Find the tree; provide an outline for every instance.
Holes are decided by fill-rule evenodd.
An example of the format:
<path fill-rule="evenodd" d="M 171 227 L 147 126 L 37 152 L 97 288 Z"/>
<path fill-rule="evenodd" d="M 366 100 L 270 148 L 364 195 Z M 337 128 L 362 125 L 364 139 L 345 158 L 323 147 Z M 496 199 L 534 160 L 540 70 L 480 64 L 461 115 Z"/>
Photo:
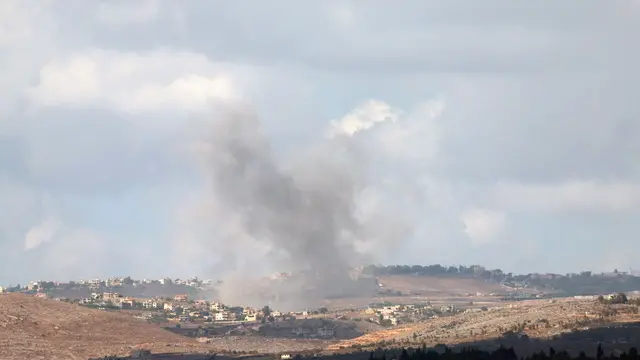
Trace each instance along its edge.
<path fill-rule="evenodd" d="M 618 293 L 611 298 L 611 303 L 614 304 L 624 304 L 628 303 L 628 299 L 625 293 L 619 292 L 621 293 Z"/>
<path fill-rule="evenodd" d="M 322 314 L 326 314 L 328 313 L 328 309 L 326 307 L 322 307 L 317 310 Z"/>
<path fill-rule="evenodd" d="M 410 357 L 406 349 L 403 348 L 403 349 L 399 358 L 401 360 L 409 360 L 410 358 Z"/>
<path fill-rule="evenodd" d="M 604 353 L 602 348 L 601 343 L 599 343 L 597 349 L 597 360 L 599 360 L 603 357 Z"/>

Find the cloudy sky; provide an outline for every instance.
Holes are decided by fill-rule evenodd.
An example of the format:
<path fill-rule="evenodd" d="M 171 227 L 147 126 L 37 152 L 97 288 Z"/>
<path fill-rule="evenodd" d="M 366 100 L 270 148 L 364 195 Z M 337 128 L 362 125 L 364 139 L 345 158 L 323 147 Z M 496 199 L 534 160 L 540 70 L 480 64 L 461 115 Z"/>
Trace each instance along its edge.
<path fill-rule="evenodd" d="M 194 204 L 209 194 L 195 149 L 215 118 L 216 108 L 241 103 L 255 111 L 277 159 L 283 163 L 301 149 L 341 132 L 364 153 L 369 173 L 366 201 L 357 202 L 362 209 L 393 209 L 393 218 L 376 222 L 381 233 L 401 221 L 406 231 L 378 251 L 370 249 L 376 263 L 479 264 L 515 272 L 628 269 L 635 266 L 640 254 L 640 106 L 638 96 L 640 49 L 633 42 L 640 37 L 640 1 L 439 1 L 411 0 L 358 2 L 354 1 L 179 1 L 0 0 L 0 283 L 115 275 L 142 277 L 199 275 L 214 278 L 217 261 L 232 253 L 260 253 L 257 249 L 234 245 Z"/>

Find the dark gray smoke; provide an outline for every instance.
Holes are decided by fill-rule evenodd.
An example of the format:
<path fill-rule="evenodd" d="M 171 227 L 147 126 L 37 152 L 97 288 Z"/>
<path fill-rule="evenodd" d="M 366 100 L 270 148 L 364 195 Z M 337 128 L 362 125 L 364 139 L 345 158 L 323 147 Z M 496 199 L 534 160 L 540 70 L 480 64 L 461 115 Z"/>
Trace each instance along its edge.
<path fill-rule="evenodd" d="M 287 167 L 277 164 L 269 143 L 261 131 L 257 117 L 248 111 L 234 108 L 216 120 L 206 153 L 206 168 L 209 172 L 215 206 L 234 218 L 244 234 L 269 247 L 270 251 L 264 260 L 274 269 L 291 272 L 292 277 L 260 284 L 240 277 L 229 278 L 220 289 L 220 300 L 241 304 L 261 305 L 268 301 L 281 308 L 310 307 L 327 297 L 357 295 L 375 288 L 371 279 L 364 284 L 350 276 L 351 269 L 366 259 L 362 251 L 358 251 L 358 246 L 367 242 L 363 221 L 358 215 L 357 198 L 366 185 L 366 174 L 363 160 L 347 137 L 330 139 L 299 152 L 292 164 Z M 224 241 L 233 242 L 241 240 L 230 237 Z M 252 251 L 232 246 L 235 251 Z M 231 255 L 221 260 L 232 262 Z"/>

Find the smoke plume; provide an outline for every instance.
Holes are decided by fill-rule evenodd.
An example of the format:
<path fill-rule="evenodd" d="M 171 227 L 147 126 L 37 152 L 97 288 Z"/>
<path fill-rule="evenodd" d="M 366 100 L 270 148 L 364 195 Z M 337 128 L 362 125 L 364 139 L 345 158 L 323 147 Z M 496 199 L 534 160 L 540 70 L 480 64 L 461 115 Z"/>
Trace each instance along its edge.
<path fill-rule="evenodd" d="M 223 241 L 233 245 L 226 248 L 249 252 L 258 246 L 266 248 L 266 253 L 261 262 L 268 262 L 272 269 L 292 274 L 284 279 L 272 280 L 266 283 L 248 280 L 243 268 L 259 264 L 244 264 L 239 267 L 238 257 L 223 249 L 220 259 L 226 268 L 235 268 L 220 287 L 218 297 L 225 302 L 258 306 L 270 302 L 281 309 L 316 306 L 323 298 L 361 294 L 374 290 L 373 280 L 356 282 L 351 274 L 353 267 L 369 260 L 366 246 L 371 240 L 357 202 L 367 187 L 366 161 L 347 135 L 323 139 L 319 143 L 297 152 L 294 160 L 287 167 L 277 163 L 268 140 L 262 132 L 257 116 L 246 109 L 229 109 L 215 121 L 206 144 L 203 159 L 213 202 L 218 211 L 234 229 Z"/>

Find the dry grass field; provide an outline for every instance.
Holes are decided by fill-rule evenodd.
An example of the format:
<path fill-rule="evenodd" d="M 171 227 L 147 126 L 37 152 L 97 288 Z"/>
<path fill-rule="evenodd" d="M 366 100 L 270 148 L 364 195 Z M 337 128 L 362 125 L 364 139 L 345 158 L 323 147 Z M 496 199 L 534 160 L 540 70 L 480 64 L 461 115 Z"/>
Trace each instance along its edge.
<path fill-rule="evenodd" d="M 445 277 L 423 276 L 399 275 L 394 275 L 390 276 L 384 276 L 378 277 L 379 283 L 385 288 L 396 291 L 400 291 L 404 294 L 411 294 L 429 296 L 461 296 L 467 294 L 472 294 L 481 293 L 485 294 L 505 292 L 505 289 L 500 284 L 487 282 L 479 279 L 467 278 Z"/>
<path fill-rule="evenodd" d="M 58 359 L 82 359 L 117 354 L 126 355 L 133 347 L 141 345 L 156 352 L 179 351 L 187 351 L 191 349 L 201 349 L 202 345 L 191 339 L 173 334 L 158 327 L 122 314 L 90 309 L 76 305 L 19 294 L 0 294 L 0 359 L 6 360 L 41 359 L 53 360 Z"/>

